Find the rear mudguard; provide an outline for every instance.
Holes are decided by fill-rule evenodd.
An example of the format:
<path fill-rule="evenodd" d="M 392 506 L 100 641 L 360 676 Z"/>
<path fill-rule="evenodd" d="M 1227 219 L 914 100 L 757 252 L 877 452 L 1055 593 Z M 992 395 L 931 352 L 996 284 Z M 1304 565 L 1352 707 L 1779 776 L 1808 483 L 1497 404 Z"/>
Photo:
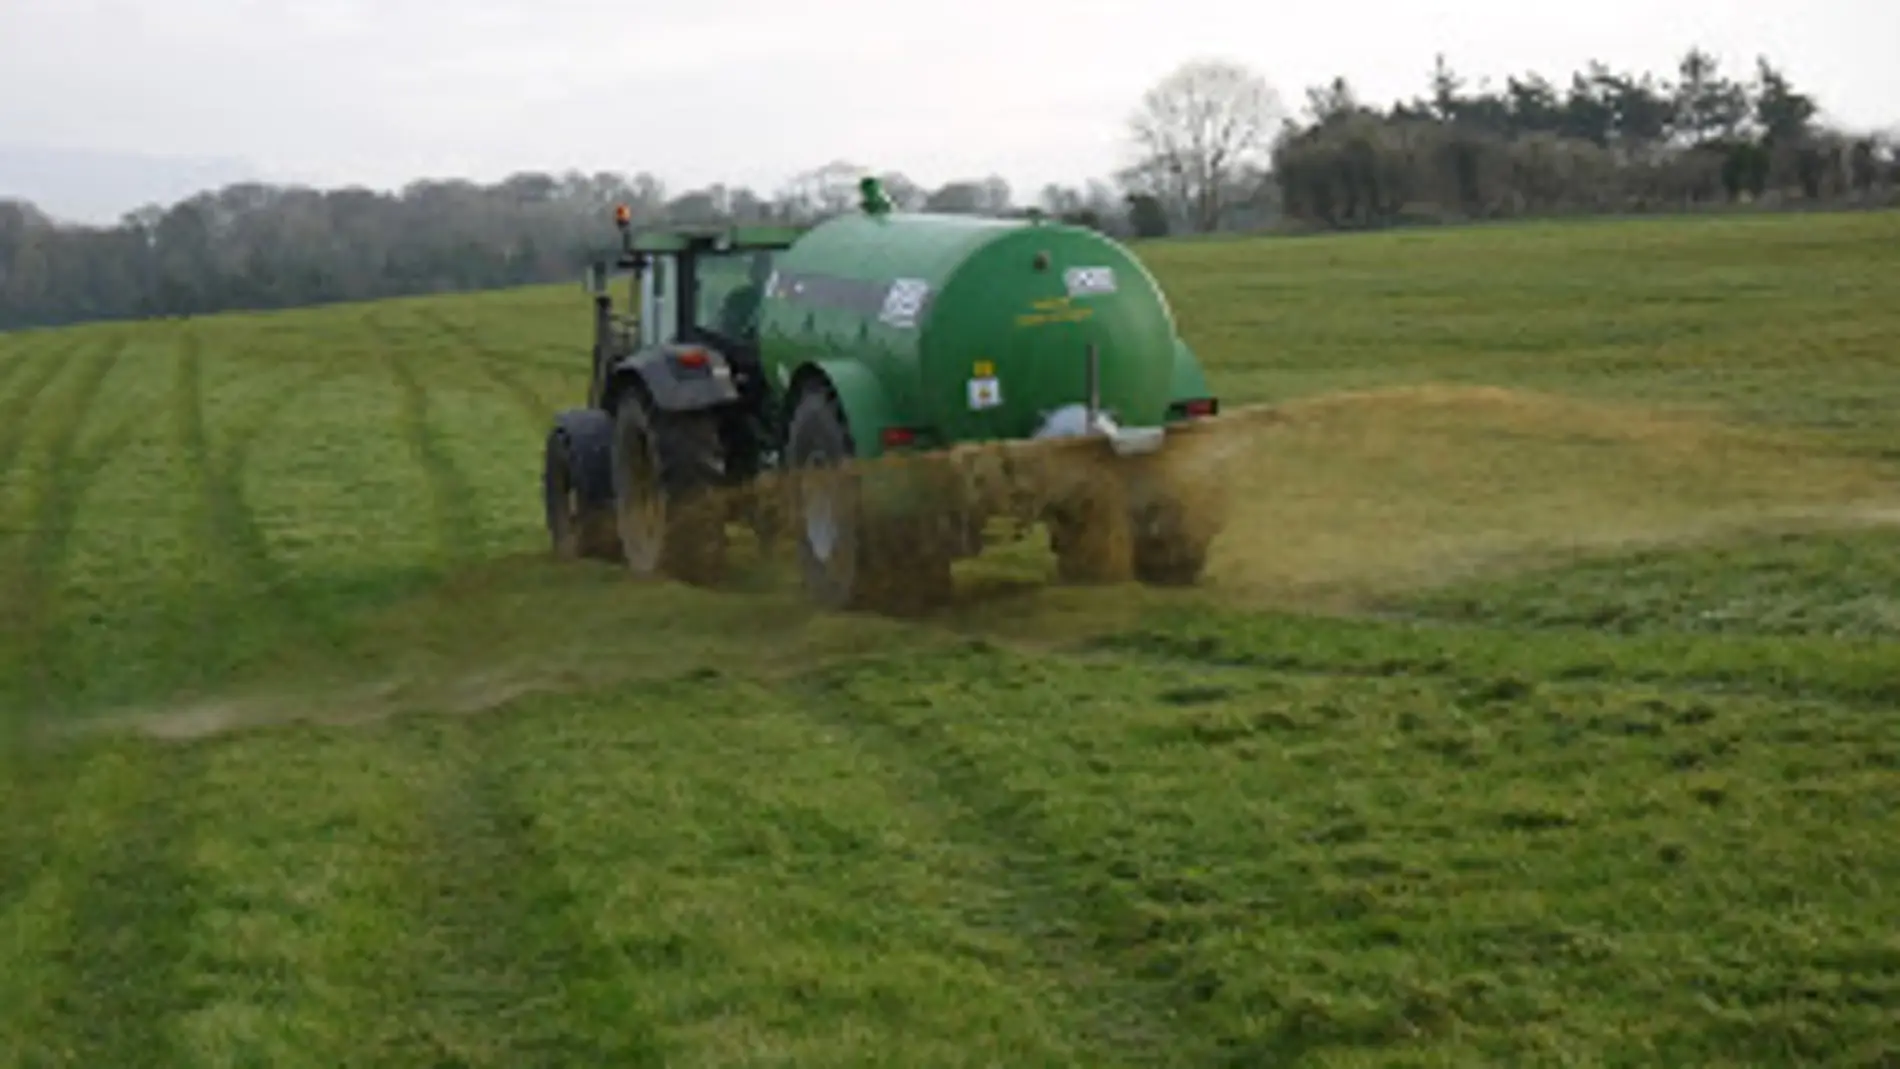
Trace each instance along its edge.
<path fill-rule="evenodd" d="M 841 359 L 810 362 L 800 367 L 792 378 L 794 389 L 785 399 L 787 409 L 796 404 L 798 392 L 811 387 L 814 379 L 822 377 L 837 398 L 844 415 L 856 458 L 861 464 L 887 458 L 882 438 L 887 428 L 901 425 L 889 396 L 873 372 L 860 361 Z M 897 463 L 871 463 L 859 483 L 861 504 L 870 518 L 880 520 L 901 518 L 938 510 L 957 511 L 957 503 L 949 496 L 941 478 L 931 478 L 932 466 Z"/>
<path fill-rule="evenodd" d="M 860 361 L 839 359 L 813 362 L 801 366 L 792 380 L 800 383 L 813 374 L 822 376 L 837 398 L 844 413 L 856 457 L 862 460 L 871 460 L 883 455 L 883 431 L 894 424 L 893 408 L 883 387 L 871 370 Z M 796 396 L 787 397 L 787 413 L 797 402 Z"/>
<path fill-rule="evenodd" d="M 640 351 L 619 361 L 610 372 L 608 392 L 602 407 L 612 412 L 625 390 L 636 381 L 643 384 L 655 407 L 665 412 L 685 412 L 702 410 L 736 402 L 741 396 L 730 362 L 724 354 L 709 346 L 669 344 Z"/>

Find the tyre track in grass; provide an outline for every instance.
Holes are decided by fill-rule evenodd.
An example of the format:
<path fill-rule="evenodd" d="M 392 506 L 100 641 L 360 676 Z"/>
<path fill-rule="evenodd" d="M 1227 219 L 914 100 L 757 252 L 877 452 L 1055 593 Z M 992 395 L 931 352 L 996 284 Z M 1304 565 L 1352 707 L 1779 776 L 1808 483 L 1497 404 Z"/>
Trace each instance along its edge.
<path fill-rule="evenodd" d="M 52 383 L 72 365 L 76 348 L 69 345 L 31 353 L 10 362 L 16 369 L 8 381 L 18 378 L 17 387 L 0 399 L 0 607 L 0 653 L 11 654 L 15 670 L 0 670 L 0 739 L 0 759 L 14 754 L 16 720 L 11 711 L 25 707 L 32 692 L 27 680 L 19 674 L 30 662 L 22 645 L 30 632 L 17 606 L 27 581 L 25 558 L 31 528 L 26 518 L 12 514 L 16 504 L 4 484 L 26 446 L 38 406 Z M 17 502 L 19 508 L 31 509 L 31 498 Z M 7 659 L 0 656 L 0 667 L 7 667 Z"/>
<path fill-rule="evenodd" d="M 1007 897 L 1010 917 L 974 916 L 965 919 L 976 927 L 1000 928 L 1025 941 L 1050 975 L 1061 977 L 1092 1024 L 1087 1040 L 1094 1049 L 1120 1052 L 1122 1064 L 1178 1064 L 1188 1050 L 1207 1052 L 1211 1037 L 1194 1031 L 1190 1011 L 1158 985 L 1105 948 L 1139 938 L 1150 920 L 1105 880 L 1085 886 L 1060 864 L 1061 848 L 1038 827 L 1035 798 L 1001 784 L 983 762 L 935 724 L 929 712 L 902 721 L 850 691 L 849 676 L 826 670 L 800 683 L 800 706 L 817 722 L 846 731 L 915 786 L 909 798 L 957 843 L 995 861 L 993 868 L 977 877 L 989 879 Z"/>
<path fill-rule="evenodd" d="M 473 507 L 474 496 L 468 480 L 456 464 L 446 442 L 432 422 L 430 389 L 414 364 L 410 343 L 392 330 L 388 322 L 372 312 L 363 323 L 389 342 L 382 358 L 398 388 L 400 432 L 422 472 L 429 499 L 429 513 L 446 563 L 452 565 L 476 559 L 484 543 L 481 518 Z"/>
<path fill-rule="evenodd" d="M 0 476 L 4 476 L 11 470 L 24 446 L 33 413 L 45 392 L 64 370 L 71 366 L 71 359 L 78 347 L 68 345 L 23 355 L 8 363 L 17 365 L 17 371 L 8 377 L 7 384 L 12 387 L 16 378 L 17 384 L 0 404 Z"/>
<path fill-rule="evenodd" d="M 535 816 L 519 802 L 512 764 L 521 759 L 505 735 L 506 720 L 445 717 L 414 721 L 404 729 L 412 767 L 444 769 L 422 801 L 423 838 L 411 855 L 409 904 L 415 909 L 402 986 L 416 1002 L 403 1017 L 403 1052 L 437 1065 L 659 1066 L 658 1033 L 648 1020 L 632 1020 L 613 986 L 628 976 L 627 963 L 589 931 L 576 899 L 535 828 Z"/>
<path fill-rule="evenodd" d="M 80 439 L 96 411 L 95 402 L 101 388 L 121 360 L 127 344 L 122 338 L 100 345 L 86 358 L 66 396 L 40 412 L 57 423 L 26 501 L 29 517 L 12 567 L 13 575 L 6 594 L 6 624 L 15 629 L 15 645 L 26 671 L 24 699 L 56 702 L 68 670 L 53 619 L 54 601 L 70 549 L 73 523 L 80 504 L 100 470 L 115 457 L 138 424 L 135 412 L 126 414 L 87 449 L 80 449 Z M 34 718 L 23 706 L 18 713 L 25 722 Z"/>
<path fill-rule="evenodd" d="M 538 430 L 549 422 L 555 409 L 526 383 L 516 372 L 512 361 L 481 338 L 476 332 L 433 309 L 417 310 L 417 316 L 429 323 L 432 328 L 455 340 L 462 351 L 473 357 L 473 365 L 498 392 L 506 396 Z"/>
<path fill-rule="evenodd" d="M 28 749 L 18 738 L 25 733 L 9 713 L 3 725 L 8 736 L 0 739 L 0 776 L 6 777 L 0 798 L 5 819 L 0 821 L 0 922 L 12 922 L 11 912 L 35 891 L 35 881 L 54 860 L 55 830 L 51 815 L 59 811 L 69 786 L 66 766 L 71 764 Z M 25 947 L 0 947 L 0 964 L 6 961 L 10 953 L 25 953 Z M 4 1006 L 0 1006 L 0 1020 L 5 1019 Z M 0 982 L 0 994 L 6 987 Z"/>
<path fill-rule="evenodd" d="M 63 1061 L 78 1066 L 124 1066 L 175 1064 L 169 1053 L 172 1023 L 192 1006 L 193 993 L 178 980 L 196 910 L 185 853 L 193 826 L 182 801 L 199 775 L 198 750 L 162 749 L 150 743 L 123 745 L 98 759 L 116 764 L 107 807 L 85 818 L 104 826 L 90 845 L 85 877 L 73 884 L 60 981 L 46 996 L 50 1019 L 38 1034 L 60 1044 Z"/>
<path fill-rule="evenodd" d="M 7 780 L 6 819 L 0 822 L 0 918 L 31 890 L 32 880 L 44 863 L 52 836 L 43 815 L 59 800 L 60 786 L 30 748 L 31 728 L 28 712 L 37 692 L 32 645 L 38 637 L 24 607 L 30 581 L 25 557 L 31 535 L 26 522 L 9 519 L 7 495 L 0 494 L 0 774 Z M 73 366 L 73 355 L 84 350 L 69 342 L 20 354 L 8 361 L 4 383 L 9 389 L 0 401 L 0 479 L 11 471 L 24 449 L 41 399 L 62 372 Z"/>
<path fill-rule="evenodd" d="M 410 889 L 400 881 L 417 836 L 418 793 L 429 770 L 410 768 L 389 733 L 287 726 L 185 745 L 200 756 L 190 812 L 193 835 L 188 849 L 195 918 L 175 970 L 195 998 L 175 1016 L 170 1035 L 180 1065 L 225 1066 L 398 1064 L 385 1044 L 407 995 L 397 968 L 409 926 L 402 910 Z"/>
<path fill-rule="evenodd" d="M 37 359 L 45 355 L 43 348 L 37 345 L 23 345 L 9 350 L 0 350 L 0 396 L 4 396 L 12 381 L 21 374 Z"/>
<path fill-rule="evenodd" d="M 194 533 L 214 576 L 221 574 L 233 588 L 223 597 L 201 599 L 199 607 L 200 655 L 211 663 L 240 610 L 247 623 L 282 631 L 281 641 L 334 641 L 342 627 L 321 604 L 288 600 L 293 576 L 270 552 L 269 541 L 244 490 L 243 478 L 256 444 L 286 407 L 337 377 L 341 370 L 334 364 L 320 365 L 288 380 L 249 407 L 230 414 L 222 446 L 212 443 L 203 381 L 204 345 L 195 328 L 186 328 L 173 390 L 173 412 L 177 433 L 195 481 Z"/>

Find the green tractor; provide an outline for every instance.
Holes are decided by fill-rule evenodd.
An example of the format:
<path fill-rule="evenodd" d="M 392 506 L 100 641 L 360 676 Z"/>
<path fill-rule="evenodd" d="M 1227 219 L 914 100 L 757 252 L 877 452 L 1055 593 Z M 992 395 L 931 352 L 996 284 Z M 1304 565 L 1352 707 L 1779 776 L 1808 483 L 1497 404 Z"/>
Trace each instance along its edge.
<path fill-rule="evenodd" d="M 639 575 L 715 584 L 725 569 L 729 523 L 750 524 L 768 545 L 782 529 L 794 532 L 805 589 L 823 606 L 870 605 L 877 589 L 947 592 L 952 561 L 982 552 L 987 506 L 904 461 L 978 444 L 1073 438 L 1100 443 L 1109 474 L 1163 451 L 1181 425 L 1217 414 L 1218 404 L 1152 276 L 1127 249 L 1095 231 L 1033 219 L 997 219 L 895 211 L 875 180 L 866 178 L 859 209 L 806 228 L 748 227 L 633 230 L 619 208 L 620 256 L 592 266 L 586 283 L 594 302 L 593 365 L 586 406 L 559 413 L 546 440 L 544 482 L 548 529 L 557 555 L 618 560 Z M 1066 577 L 1083 577 L 1114 568 L 1150 583 L 1191 583 L 1200 576 L 1212 533 L 1162 486 L 1108 497 L 1125 534 L 1106 544 L 1091 532 L 1103 523 L 1103 499 L 1034 505 Z M 608 287 L 616 268 L 627 272 L 637 315 L 616 313 Z M 746 490 L 767 477 L 787 489 L 782 510 Z"/>

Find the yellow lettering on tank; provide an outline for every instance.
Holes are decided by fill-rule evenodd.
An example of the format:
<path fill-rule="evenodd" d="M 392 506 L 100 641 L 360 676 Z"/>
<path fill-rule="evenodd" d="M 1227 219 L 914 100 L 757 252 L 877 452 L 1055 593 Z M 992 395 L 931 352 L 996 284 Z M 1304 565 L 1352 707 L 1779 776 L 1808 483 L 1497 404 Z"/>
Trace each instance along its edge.
<path fill-rule="evenodd" d="M 1095 310 L 1085 307 L 1078 308 L 1066 308 L 1044 312 L 1023 314 L 1016 317 L 1015 323 L 1020 328 L 1032 327 L 1056 323 L 1080 322 L 1093 316 Z"/>

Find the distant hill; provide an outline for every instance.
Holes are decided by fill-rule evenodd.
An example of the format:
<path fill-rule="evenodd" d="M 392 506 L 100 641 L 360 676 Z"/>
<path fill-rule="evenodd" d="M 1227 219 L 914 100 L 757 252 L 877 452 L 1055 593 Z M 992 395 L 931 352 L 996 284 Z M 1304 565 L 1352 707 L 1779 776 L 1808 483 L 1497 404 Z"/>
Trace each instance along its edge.
<path fill-rule="evenodd" d="M 151 155 L 100 150 L 83 150 L 0 144 L 0 199 L 16 198 L 27 200 L 62 222 L 112 224 L 127 212 L 147 203 L 170 204 L 199 192 L 261 177 L 259 169 L 243 159 Z"/>

